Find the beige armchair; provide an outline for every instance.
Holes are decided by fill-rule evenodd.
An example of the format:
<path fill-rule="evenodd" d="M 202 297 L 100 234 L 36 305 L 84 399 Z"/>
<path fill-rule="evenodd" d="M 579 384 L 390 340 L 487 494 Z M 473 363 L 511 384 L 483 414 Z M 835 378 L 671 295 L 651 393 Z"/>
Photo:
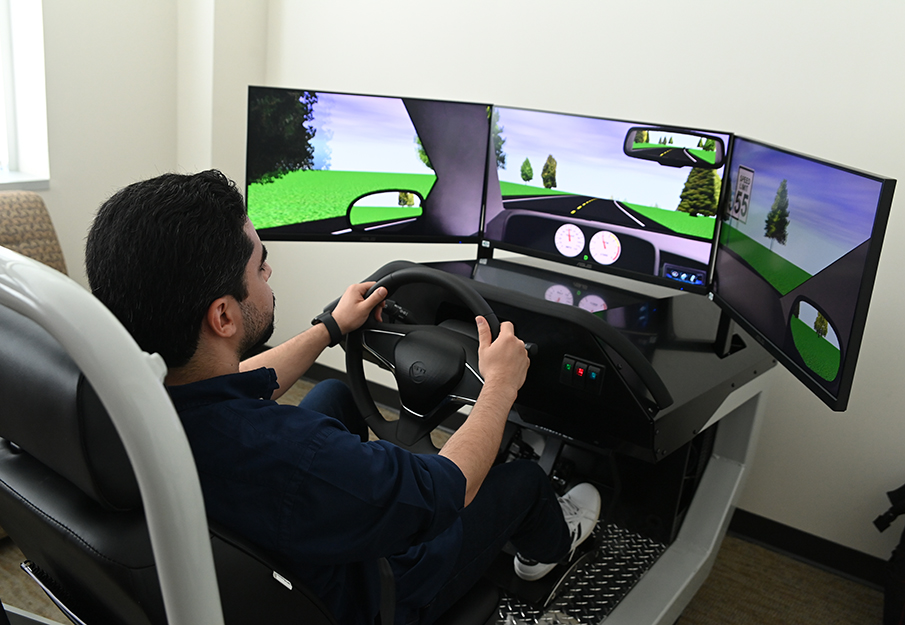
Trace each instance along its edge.
<path fill-rule="evenodd" d="M 63 273 L 67 272 L 60 244 L 41 195 L 28 191 L 0 191 L 0 245 L 26 256 L 33 258 Z"/>

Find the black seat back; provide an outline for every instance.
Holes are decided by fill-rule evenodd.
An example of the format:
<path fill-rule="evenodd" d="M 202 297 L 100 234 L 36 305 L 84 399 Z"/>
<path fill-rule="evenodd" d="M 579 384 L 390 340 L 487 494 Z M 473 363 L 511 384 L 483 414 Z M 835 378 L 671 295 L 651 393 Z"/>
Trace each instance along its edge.
<path fill-rule="evenodd" d="M 166 624 L 165 612 L 138 486 L 129 459 L 110 419 L 84 375 L 53 337 L 29 318 L 0 305 L 0 440 L 0 524 L 43 575 L 43 581 L 86 623 Z M 272 622 L 333 623 L 327 610 L 287 573 L 274 573 L 281 568 L 267 555 L 222 528 L 211 527 L 212 545 L 226 623 Z"/>

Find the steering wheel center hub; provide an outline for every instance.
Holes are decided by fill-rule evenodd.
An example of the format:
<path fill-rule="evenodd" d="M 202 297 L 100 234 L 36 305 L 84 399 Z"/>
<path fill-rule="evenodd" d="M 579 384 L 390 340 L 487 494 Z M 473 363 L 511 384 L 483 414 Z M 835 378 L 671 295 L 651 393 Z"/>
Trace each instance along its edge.
<path fill-rule="evenodd" d="M 398 342 L 395 348 L 396 375 L 400 396 L 405 406 L 417 413 L 424 414 L 443 400 L 456 386 L 462 378 L 466 359 L 465 352 L 460 344 L 443 332 L 433 331 L 414 331 Z"/>
<path fill-rule="evenodd" d="M 409 375 L 412 381 L 417 384 L 424 382 L 427 378 L 427 369 L 425 364 L 419 360 L 412 364 L 409 370 Z"/>

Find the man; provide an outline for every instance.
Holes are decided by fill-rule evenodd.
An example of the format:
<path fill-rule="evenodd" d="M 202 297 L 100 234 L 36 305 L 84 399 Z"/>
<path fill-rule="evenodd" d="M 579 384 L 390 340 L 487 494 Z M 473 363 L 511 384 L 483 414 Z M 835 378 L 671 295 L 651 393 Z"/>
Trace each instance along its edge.
<path fill-rule="evenodd" d="M 380 602 L 376 560 L 387 556 L 396 580 L 396 623 L 431 623 L 475 582 L 508 540 L 520 551 L 515 571 L 527 580 L 540 578 L 590 534 L 599 513 L 600 497 L 591 485 L 581 485 L 559 501 L 542 471 L 534 463 L 514 462 L 492 468 L 507 416 L 529 367 L 526 351 L 507 322 L 493 342 L 485 319 L 478 317 L 479 365 L 485 384 L 469 417 L 437 455 L 415 455 L 382 441 L 369 442 L 347 387 L 335 381 L 318 385 L 297 408 L 272 401 L 298 380 L 335 337 L 358 328 L 372 313 L 380 317 L 385 288 L 364 297 L 372 283 L 349 285 L 327 322 L 317 324 L 279 346 L 242 361 L 241 356 L 271 337 L 275 300 L 268 283 L 271 273 L 265 249 L 247 216 L 241 193 L 220 172 L 210 171 L 192 175 L 169 174 L 125 187 L 101 206 L 87 238 L 86 263 L 91 290 L 121 321 L 145 351 L 161 353 L 169 368 L 165 381 L 191 443 L 209 515 L 282 559 L 330 608 L 340 623 L 374 623 Z"/>

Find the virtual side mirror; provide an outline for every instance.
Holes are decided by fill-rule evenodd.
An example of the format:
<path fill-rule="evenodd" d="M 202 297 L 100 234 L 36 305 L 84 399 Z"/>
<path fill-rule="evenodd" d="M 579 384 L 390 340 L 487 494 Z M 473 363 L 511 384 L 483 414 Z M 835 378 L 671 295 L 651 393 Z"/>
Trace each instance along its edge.
<path fill-rule="evenodd" d="M 688 166 L 709 169 L 716 169 L 722 166 L 725 158 L 725 146 L 721 138 L 708 135 L 674 131 L 656 127 L 633 127 L 627 132 L 624 144 L 624 153 L 629 157 L 655 161 L 665 166 L 676 167 Z"/>
<path fill-rule="evenodd" d="M 356 230 L 368 230 L 400 225 L 414 221 L 422 215 L 422 206 L 423 198 L 418 192 L 410 190 L 393 190 L 369 193 L 359 197 L 353 201 L 348 210 L 348 217 L 351 227 Z"/>

